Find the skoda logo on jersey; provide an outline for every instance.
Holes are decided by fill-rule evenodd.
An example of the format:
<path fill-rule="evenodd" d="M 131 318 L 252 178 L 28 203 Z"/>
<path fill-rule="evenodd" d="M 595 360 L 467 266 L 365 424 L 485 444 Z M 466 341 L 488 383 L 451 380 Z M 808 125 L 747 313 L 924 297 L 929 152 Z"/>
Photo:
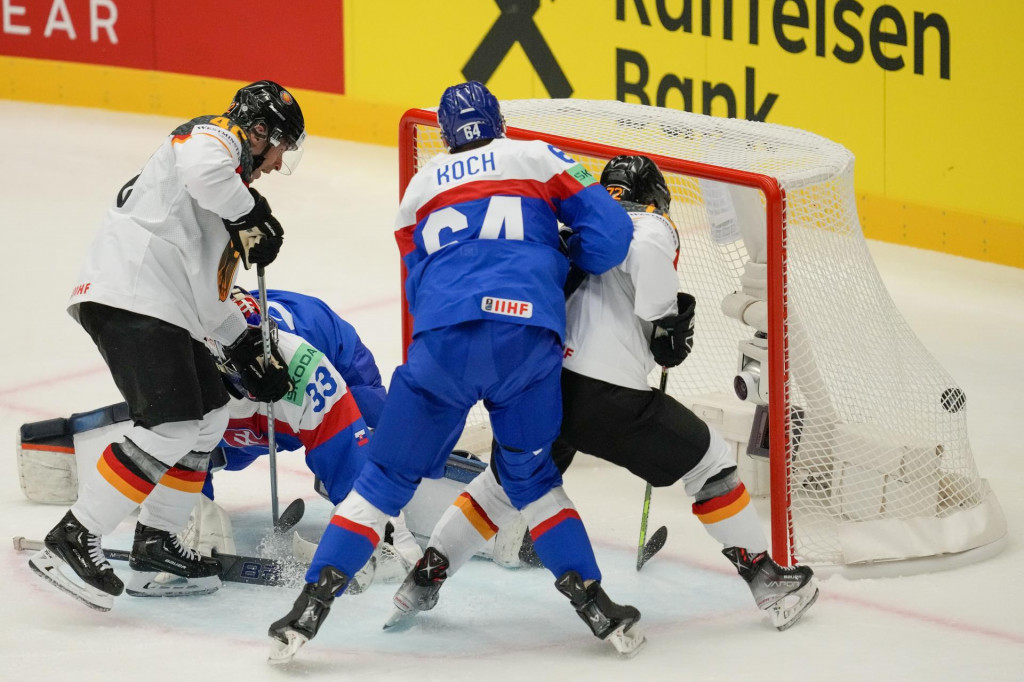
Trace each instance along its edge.
<path fill-rule="evenodd" d="M 480 138 L 481 135 L 479 127 L 479 122 L 470 122 L 458 128 L 458 133 L 465 137 L 466 141 L 471 141 Z"/>
<path fill-rule="evenodd" d="M 224 432 L 223 439 L 230 446 L 242 448 L 250 446 L 267 444 L 266 438 L 258 435 L 250 429 L 229 429 Z"/>

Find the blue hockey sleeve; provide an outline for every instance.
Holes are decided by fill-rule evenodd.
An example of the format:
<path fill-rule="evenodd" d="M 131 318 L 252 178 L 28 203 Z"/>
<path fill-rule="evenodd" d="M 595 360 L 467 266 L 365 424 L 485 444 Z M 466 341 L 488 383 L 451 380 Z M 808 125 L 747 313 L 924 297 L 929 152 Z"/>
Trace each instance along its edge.
<path fill-rule="evenodd" d="M 623 208 L 598 184 L 592 184 L 559 202 L 558 219 L 574 231 L 567 241 L 570 259 L 577 267 L 590 274 L 598 275 L 620 264 L 626 258 L 633 231 L 632 222 Z"/>

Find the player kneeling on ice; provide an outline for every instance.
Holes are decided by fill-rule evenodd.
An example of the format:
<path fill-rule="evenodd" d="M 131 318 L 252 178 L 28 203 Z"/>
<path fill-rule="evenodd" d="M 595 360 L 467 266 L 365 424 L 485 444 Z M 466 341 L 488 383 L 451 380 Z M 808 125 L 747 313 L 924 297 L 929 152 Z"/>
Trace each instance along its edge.
<path fill-rule="evenodd" d="M 632 241 L 625 262 L 603 274 L 585 276 L 568 298 L 565 356 L 561 379 L 563 416 L 560 436 L 551 449 L 555 464 L 564 473 L 578 450 L 624 467 L 654 486 L 669 486 L 681 480 L 688 495 L 696 499 L 692 510 L 748 585 L 758 607 L 768 613 L 780 631 L 794 625 L 819 594 L 810 567 L 783 567 L 772 560 L 759 518 L 739 477 L 729 448 L 723 437 L 666 392 L 649 388 L 647 378 L 657 365 L 674 368 L 685 360 L 693 346 L 695 299 L 677 291 L 678 236 L 668 214 L 671 196 L 659 168 L 645 156 L 620 156 L 609 161 L 601 175 L 601 183 L 626 208 L 632 221 Z M 498 483 L 499 469 L 492 467 L 472 480 L 435 527 L 428 544 L 446 558 L 446 573 L 450 577 L 499 529 L 517 522 L 518 512 Z M 413 571 L 394 597 L 396 613 L 408 616 L 435 606 L 439 582 L 429 583 Z"/>
<path fill-rule="evenodd" d="M 211 450 L 217 445 L 226 425 L 228 395 L 204 339 L 217 339 L 240 368 L 248 389 L 264 398 L 277 399 L 292 389 L 286 368 L 277 362 L 264 363 L 258 338 L 228 296 L 238 264 L 265 266 L 274 261 L 283 243 L 283 230 L 265 199 L 247 185 L 270 171 L 290 172 L 305 135 L 302 113 L 293 96 L 274 82 L 261 81 L 239 89 L 225 114 L 198 117 L 174 129 L 136 177 L 125 184 L 106 216 L 71 295 L 68 311 L 92 337 L 127 403 L 134 425 L 125 440 L 108 445 L 100 458 L 96 475 L 84 482 L 77 502 L 45 537 L 45 548 L 29 560 L 32 569 L 47 581 L 93 608 L 108 611 L 124 587 L 102 554 L 101 537 L 111 532 L 138 505 L 143 505 L 129 562 L 135 569 L 163 571 L 187 578 L 216 577 L 220 564 L 182 547 L 175 533 L 186 524 L 164 497 L 198 493 Z"/>
<path fill-rule="evenodd" d="M 271 290 L 267 292 L 273 341 L 297 388 L 273 404 L 277 450 L 282 451 L 305 449 L 305 462 L 316 477 L 316 490 L 335 505 L 346 495 L 365 460 L 364 447 L 370 435 L 369 422 L 382 410 L 385 394 L 374 358 L 351 325 L 340 318 L 322 300 L 289 291 Z M 239 372 L 217 343 L 210 343 L 230 395 L 229 420 L 220 443 L 211 456 L 210 470 L 202 484 L 202 495 L 176 495 L 173 500 L 184 509 L 195 505 L 190 522 L 182 533 L 184 543 L 203 554 L 235 552 L 230 519 L 213 500 L 213 470 L 241 470 L 268 452 L 266 405 L 247 392 Z M 122 406 L 113 406 L 59 421 L 65 430 L 59 433 L 47 422 L 23 425 L 19 465 L 26 494 L 33 500 L 47 481 L 29 487 L 39 476 L 30 478 L 25 464 L 33 454 L 47 455 L 46 449 L 80 432 L 75 426 L 80 424 L 91 429 L 108 424 Z M 402 577 L 422 553 L 400 516 L 394 519 L 391 545 L 383 546 L 355 580 L 363 590 L 382 566 L 387 577 L 399 572 Z M 204 594 L 197 580 L 178 583 L 135 574 L 126 591 L 135 596 L 170 596 Z M 252 294 L 237 286 L 231 296 L 251 327 L 260 329 L 261 309 Z M 46 492 L 74 496 L 74 491 L 54 485 Z"/>
<path fill-rule="evenodd" d="M 365 466 L 351 492 L 335 511 L 307 574 L 307 582 L 291 611 L 268 628 L 274 643 L 270 662 L 284 662 L 319 631 L 334 602 L 375 549 L 386 521 L 408 503 L 423 478 L 439 478 L 471 406 L 484 399 L 498 445 L 493 460 L 510 500 L 527 518 L 537 552 L 557 579 L 556 585 L 597 637 L 611 641 L 622 653 L 633 653 L 643 644 L 637 609 L 612 603 L 600 584 L 601 574 L 581 519 L 563 489 L 549 450 L 559 431 L 561 345 L 565 321 L 563 286 L 569 265 L 560 250 L 559 221 L 576 230 L 567 247 L 577 266 L 597 275 L 622 262 L 629 247 L 629 218 L 584 168 L 562 151 L 543 142 L 506 140 L 504 120 L 497 100 L 481 83 L 469 82 L 446 89 L 437 112 L 441 133 L 450 153 L 433 157 L 410 181 L 397 216 L 399 235 L 412 247 L 403 255 L 409 274 L 405 288 L 415 326 L 407 362 L 396 370 Z M 449 560 L 431 546 L 413 570 L 421 584 L 431 589 L 444 581 Z"/>

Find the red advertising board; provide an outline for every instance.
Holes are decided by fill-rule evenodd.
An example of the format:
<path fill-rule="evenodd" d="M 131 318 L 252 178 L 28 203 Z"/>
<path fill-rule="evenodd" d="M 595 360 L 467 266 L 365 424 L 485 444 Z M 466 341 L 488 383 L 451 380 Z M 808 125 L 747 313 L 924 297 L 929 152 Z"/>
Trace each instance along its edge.
<path fill-rule="evenodd" d="M 219 0 L 215 3 L 196 0 L 0 0 L 0 51 L 2 55 L 116 66 L 239 80 L 272 79 L 291 87 L 344 94 L 343 0 L 306 0 L 284 3 L 268 0 Z"/>

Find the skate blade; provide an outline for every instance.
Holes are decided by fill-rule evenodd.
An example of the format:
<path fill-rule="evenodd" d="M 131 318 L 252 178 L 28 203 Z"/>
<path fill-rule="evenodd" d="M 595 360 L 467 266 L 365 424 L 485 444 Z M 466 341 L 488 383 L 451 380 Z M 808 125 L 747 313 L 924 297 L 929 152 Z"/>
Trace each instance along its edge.
<path fill-rule="evenodd" d="M 309 640 L 302 634 L 292 630 L 288 630 L 284 634 L 288 642 L 282 642 L 275 637 L 272 637 L 272 645 L 271 650 L 268 656 L 268 663 L 272 665 L 281 665 L 286 664 L 292 661 L 295 655 Z"/>
<path fill-rule="evenodd" d="M 144 571 L 133 571 L 131 579 L 126 587 L 126 593 L 134 597 L 183 597 L 208 595 L 217 591 L 222 585 L 221 579 L 217 576 L 190 579 L 164 572 Z"/>
<path fill-rule="evenodd" d="M 816 583 L 812 580 L 802 588 L 784 597 L 768 608 L 768 612 L 774 626 L 780 631 L 784 631 L 793 626 L 815 602 L 819 594 L 819 590 Z"/>
<path fill-rule="evenodd" d="M 113 605 L 113 596 L 84 583 L 77 582 L 68 577 L 61 569 L 61 565 L 65 563 L 45 548 L 29 559 L 28 563 L 34 572 L 50 584 L 94 610 L 105 612 L 110 611 Z"/>
<path fill-rule="evenodd" d="M 647 641 L 645 635 L 639 627 L 634 624 L 631 628 L 627 629 L 627 625 L 620 626 L 606 637 L 606 640 L 612 644 L 619 654 L 626 658 L 632 658 L 643 648 Z"/>
<path fill-rule="evenodd" d="M 383 630 L 390 632 L 399 632 L 407 630 L 415 623 L 415 616 L 418 611 L 414 610 L 405 611 L 396 607 L 390 616 L 383 626 Z"/>

